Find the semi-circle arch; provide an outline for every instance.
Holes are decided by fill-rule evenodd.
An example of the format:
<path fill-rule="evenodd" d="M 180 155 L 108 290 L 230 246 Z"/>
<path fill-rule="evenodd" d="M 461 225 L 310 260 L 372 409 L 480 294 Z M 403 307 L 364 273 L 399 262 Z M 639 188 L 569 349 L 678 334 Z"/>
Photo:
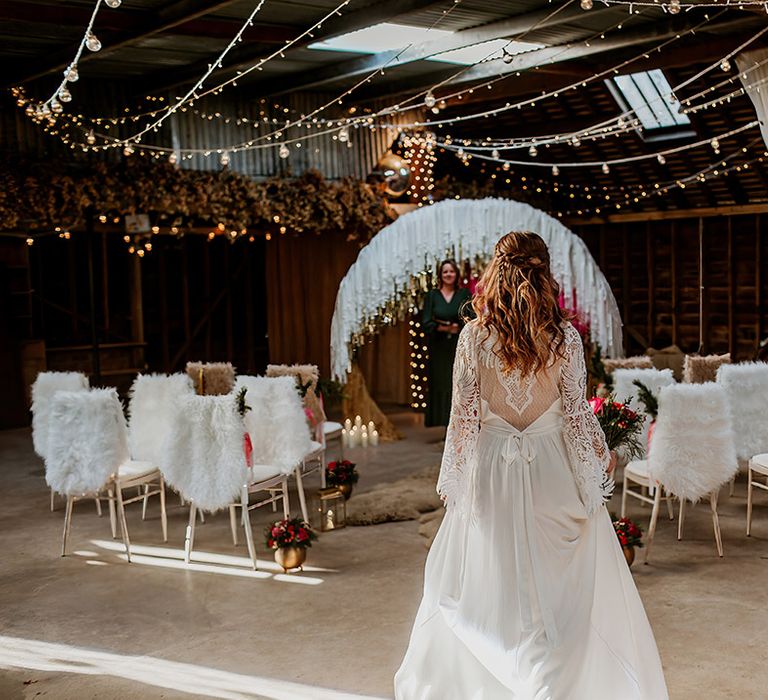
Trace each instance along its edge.
<path fill-rule="evenodd" d="M 605 277 L 581 238 L 552 216 L 525 203 L 507 199 L 487 198 L 478 200 L 448 200 L 407 213 L 380 231 L 363 249 L 341 282 L 337 296 L 331 328 L 331 371 L 336 378 L 343 380 L 351 369 L 354 350 L 384 325 L 394 323 L 418 297 L 429 270 L 443 257 L 450 256 L 481 266 L 489 259 L 500 236 L 512 230 L 532 231 L 540 234 L 549 246 L 553 273 L 563 291 L 566 306 L 577 309 L 580 318 L 589 325 L 591 339 L 600 345 L 606 356 L 622 356 L 622 322 L 615 298 Z"/>

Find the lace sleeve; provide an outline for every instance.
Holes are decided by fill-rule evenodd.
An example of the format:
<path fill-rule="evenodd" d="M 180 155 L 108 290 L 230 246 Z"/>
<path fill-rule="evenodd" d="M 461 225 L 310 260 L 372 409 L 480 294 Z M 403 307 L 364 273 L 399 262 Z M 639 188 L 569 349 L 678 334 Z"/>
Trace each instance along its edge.
<path fill-rule="evenodd" d="M 564 431 L 566 446 L 573 465 L 574 475 L 582 497 L 589 513 L 595 512 L 604 501 L 610 498 L 614 487 L 613 479 L 606 472 L 610 459 L 610 454 L 603 432 L 586 399 L 586 370 L 583 347 L 581 337 L 572 325 L 568 324 L 565 328 L 565 355 L 561 370 L 560 382 L 564 419 Z"/>
<path fill-rule="evenodd" d="M 480 395 L 477 370 L 477 356 L 472 325 L 464 326 L 459 336 L 453 370 L 453 386 L 451 411 L 437 489 L 446 504 L 453 506 L 467 495 L 467 479 L 473 463 L 477 438 L 480 430 Z"/>

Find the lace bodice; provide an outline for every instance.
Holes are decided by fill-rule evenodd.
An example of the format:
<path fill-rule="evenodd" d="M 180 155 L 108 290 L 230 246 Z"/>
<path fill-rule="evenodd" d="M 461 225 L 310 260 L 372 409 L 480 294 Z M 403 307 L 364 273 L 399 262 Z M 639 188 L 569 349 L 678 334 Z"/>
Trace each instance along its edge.
<path fill-rule="evenodd" d="M 571 324 L 564 325 L 565 340 L 563 357 L 554 358 L 549 366 L 535 375 L 518 370 L 504 372 L 501 362 L 493 351 L 495 337 L 476 323 L 470 323 L 462 331 L 459 338 L 454 366 L 452 407 L 438 486 L 438 490 L 448 503 L 465 506 L 469 483 L 468 478 L 473 468 L 476 441 L 480 431 L 483 413 L 490 411 L 522 432 L 561 399 L 564 419 L 563 432 L 575 479 L 588 512 L 594 512 L 610 494 L 613 484 L 605 472 L 610 456 L 602 431 L 586 400 L 586 372 L 582 340 Z"/>

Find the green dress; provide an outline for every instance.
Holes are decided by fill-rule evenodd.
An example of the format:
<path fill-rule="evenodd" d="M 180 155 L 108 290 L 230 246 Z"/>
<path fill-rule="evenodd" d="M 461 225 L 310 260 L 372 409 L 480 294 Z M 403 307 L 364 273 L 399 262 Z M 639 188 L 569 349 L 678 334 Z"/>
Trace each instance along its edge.
<path fill-rule="evenodd" d="M 452 384 L 452 373 L 458 337 L 458 333 L 453 334 L 436 331 L 438 322 L 456 323 L 463 327 L 462 313 L 463 308 L 472 297 L 466 288 L 459 288 L 454 293 L 449 303 L 447 302 L 439 289 L 433 289 L 428 292 L 424 303 L 421 322 L 428 339 L 429 358 L 428 371 L 428 399 L 425 420 L 425 426 L 448 426 L 451 406 Z"/>

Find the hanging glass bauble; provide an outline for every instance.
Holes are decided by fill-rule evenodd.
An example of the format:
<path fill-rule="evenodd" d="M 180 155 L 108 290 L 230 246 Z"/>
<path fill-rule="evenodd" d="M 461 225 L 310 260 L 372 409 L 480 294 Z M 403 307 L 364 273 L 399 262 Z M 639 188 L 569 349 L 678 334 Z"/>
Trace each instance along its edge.
<path fill-rule="evenodd" d="M 681 7 L 680 0 L 670 0 L 669 4 L 667 5 L 667 9 L 669 13 L 675 15 L 680 13 Z"/>
<path fill-rule="evenodd" d="M 432 93 L 433 92 L 429 92 L 425 95 L 424 102 L 426 107 L 431 109 L 436 103 L 436 99 Z"/>
<path fill-rule="evenodd" d="M 71 65 L 65 72 L 65 80 L 72 83 L 77 81 L 79 78 L 79 74 L 78 69 L 76 65 Z"/>
<path fill-rule="evenodd" d="M 105 0 L 105 4 L 109 7 L 113 9 L 117 9 L 121 4 L 122 0 Z"/>
<path fill-rule="evenodd" d="M 582 10 L 587 11 L 592 9 L 593 7 L 593 0 L 581 0 L 580 2 L 580 6 Z"/>
<path fill-rule="evenodd" d="M 86 46 L 90 51 L 94 52 L 98 52 L 102 47 L 101 43 L 93 32 L 89 32 L 86 38 Z"/>
<path fill-rule="evenodd" d="M 71 101 L 72 97 L 71 93 L 67 87 L 63 86 L 58 93 L 58 97 L 61 102 L 67 103 Z"/>
<path fill-rule="evenodd" d="M 286 159 L 290 156 L 290 152 L 288 146 L 285 144 L 281 144 L 279 148 L 278 154 L 281 159 Z"/>

